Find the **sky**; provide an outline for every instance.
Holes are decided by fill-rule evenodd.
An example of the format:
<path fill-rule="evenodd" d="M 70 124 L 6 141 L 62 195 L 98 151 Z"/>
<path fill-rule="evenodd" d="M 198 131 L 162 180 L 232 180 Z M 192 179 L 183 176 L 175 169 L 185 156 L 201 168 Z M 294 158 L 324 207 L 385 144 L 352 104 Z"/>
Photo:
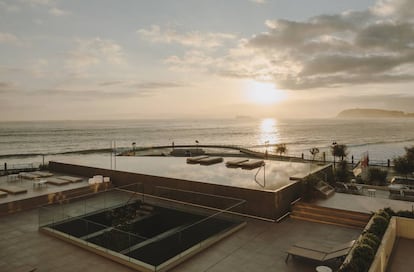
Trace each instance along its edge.
<path fill-rule="evenodd" d="M 343 1 L 321 0 L 133 0 L 0 0 L 0 121 L 41 120 L 189 118 L 232 118 L 239 116 L 289 118 L 315 118 L 334 117 L 342 110 L 350 108 L 376 108 L 414 112 L 414 0 L 353 0 Z"/>

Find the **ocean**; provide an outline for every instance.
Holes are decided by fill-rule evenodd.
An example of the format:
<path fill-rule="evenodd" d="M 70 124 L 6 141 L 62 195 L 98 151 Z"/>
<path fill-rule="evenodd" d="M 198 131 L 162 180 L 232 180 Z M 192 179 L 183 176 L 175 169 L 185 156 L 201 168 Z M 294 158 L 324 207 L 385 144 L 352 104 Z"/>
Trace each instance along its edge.
<path fill-rule="evenodd" d="M 367 151 L 371 161 L 385 161 L 404 154 L 404 147 L 414 146 L 414 119 L 335 119 L 264 119 L 236 118 L 234 119 L 195 120 L 122 120 L 100 121 L 47 121 L 25 122 L 0 122 L 0 163 L 20 163 L 41 162 L 44 154 L 45 160 L 50 160 L 67 156 L 77 156 L 102 152 L 110 147 L 112 142 L 116 143 L 117 150 L 132 148 L 132 143 L 136 142 L 136 148 L 161 145 L 178 145 L 195 144 L 195 140 L 202 144 L 235 145 L 265 152 L 267 147 L 269 153 L 274 152 L 275 144 L 285 143 L 287 148 L 287 156 L 301 156 L 302 152 L 306 158 L 310 158 L 309 148 L 316 147 L 320 149 L 320 156 L 324 151 L 329 159 L 330 152 L 329 148 L 333 142 L 348 145 L 349 157 L 354 156 L 356 161 Z"/>

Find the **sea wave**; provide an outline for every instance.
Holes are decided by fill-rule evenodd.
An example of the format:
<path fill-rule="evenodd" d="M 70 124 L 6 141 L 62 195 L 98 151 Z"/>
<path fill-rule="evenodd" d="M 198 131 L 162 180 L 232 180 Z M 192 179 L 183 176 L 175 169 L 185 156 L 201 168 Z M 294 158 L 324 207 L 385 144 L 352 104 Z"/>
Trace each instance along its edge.
<path fill-rule="evenodd" d="M 108 148 L 100 148 L 96 149 L 86 149 L 80 150 L 66 151 L 58 152 L 38 153 L 28 153 L 8 154 L 0 154 L 0 158 L 2 159 L 7 158 L 20 158 L 35 157 L 39 156 L 56 155 L 60 155 L 81 154 L 86 154 L 103 153 L 107 153 L 111 152 L 112 149 Z M 120 151 L 126 148 L 117 148 L 117 151 Z"/>

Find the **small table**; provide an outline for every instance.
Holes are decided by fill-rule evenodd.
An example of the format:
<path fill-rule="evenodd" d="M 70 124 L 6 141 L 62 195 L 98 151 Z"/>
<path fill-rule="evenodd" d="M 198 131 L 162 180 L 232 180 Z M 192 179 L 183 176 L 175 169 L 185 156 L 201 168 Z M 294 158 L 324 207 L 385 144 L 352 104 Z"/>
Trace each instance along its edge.
<path fill-rule="evenodd" d="M 317 266 L 316 269 L 317 272 L 332 272 L 332 269 L 330 267 L 326 266 Z"/>
<path fill-rule="evenodd" d="M 376 193 L 376 189 L 367 189 L 368 195 L 368 196 L 373 197 L 375 197 Z"/>

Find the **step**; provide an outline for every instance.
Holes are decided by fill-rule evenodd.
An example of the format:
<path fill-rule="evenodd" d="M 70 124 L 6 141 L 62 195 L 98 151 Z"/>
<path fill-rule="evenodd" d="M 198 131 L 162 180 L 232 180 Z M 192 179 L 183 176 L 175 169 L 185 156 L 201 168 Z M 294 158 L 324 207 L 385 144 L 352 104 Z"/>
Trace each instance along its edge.
<path fill-rule="evenodd" d="M 316 210 L 306 209 L 293 209 L 292 212 L 298 213 L 309 214 L 327 217 L 344 218 L 353 220 L 358 221 L 364 222 L 368 222 L 370 218 L 369 216 L 360 216 L 352 214 L 347 214 L 331 212 L 330 213 L 322 212 Z"/>
<path fill-rule="evenodd" d="M 361 220 L 357 220 L 350 218 L 342 217 L 338 217 L 334 215 L 330 216 L 318 214 L 309 213 L 305 212 L 299 212 L 293 211 L 291 214 L 294 216 L 305 218 L 308 218 L 320 221 L 329 222 L 335 222 L 347 225 L 362 227 L 362 228 L 365 227 L 368 222 L 369 221 Z"/>
<path fill-rule="evenodd" d="M 297 220 L 301 220 L 318 223 L 325 224 L 333 225 L 337 226 L 353 228 L 358 229 L 365 228 L 360 226 L 355 226 L 346 224 L 342 224 L 338 222 L 332 222 L 322 221 L 310 218 L 308 218 L 297 216 L 291 214 L 290 217 Z"/>
<path fill-rule="evenodd" d="M 329 186 L 322 186 L 314 189 L 317 190 L 324 198 L 328 198 L 329 197 L 335 193 L 335 190 Z"/>
<path fill-rule="evenodd" d="M 299 202 L 297 202 L 292 208 L 292 210 L 310 211 L 314 213 L 324 214 L 325 215 L 329 215 L 327 216 L 334 214 L 338 216 L 345 217 L 349 217 L 357 219 L 364 220 L 368 221 L 370 219 L 371 215 L 371 214 L 353 211 L 344 210 L 332 208 L 317 206 L 316 205 Z"/>

